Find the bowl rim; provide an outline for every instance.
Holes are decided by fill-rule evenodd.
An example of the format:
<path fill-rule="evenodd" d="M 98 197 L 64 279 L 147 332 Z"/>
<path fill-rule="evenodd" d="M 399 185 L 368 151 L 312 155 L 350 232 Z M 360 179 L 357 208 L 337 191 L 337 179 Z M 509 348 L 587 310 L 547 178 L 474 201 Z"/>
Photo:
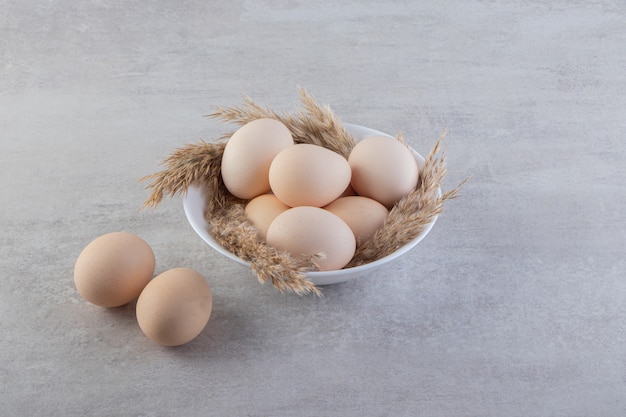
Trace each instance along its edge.
<path fill-rule="evenodd" d="M 204 207 L 206 199 L 202 188 L 193 183 L 186 191 L 183 196 L 183 208 L 188 221 L 195 232 L 211 247 L 219 253 L 240 264 L 249 267 L 251 263 L 240 258 L 220 245 L 208 230 L 208 223 L 204 215 Z M 413 248 L 426 237 L 433 227 L 440 215 L 436 215 L 431 222 L 424 226 L 420 234 L 413 239 L 386 256 L 369 263 L 339 270 L 325 271 L 311 271 L 305 272 L 305 276 L 313 282 L 330 277 L 342 277 L 372 270 L 401 256 Z M 383 132 L 363 126 L 343 122 L 344 127 L 356 137 L 358 141 L 368 136 L 377 135 L 392 136 Z M 415 150 L 409 146 L 421 170 L 425 159 Z M 441 198 L 441 189 L 437 188 L 437 193 Z M 201 200 L 202 204 L 198 204 Z"/>

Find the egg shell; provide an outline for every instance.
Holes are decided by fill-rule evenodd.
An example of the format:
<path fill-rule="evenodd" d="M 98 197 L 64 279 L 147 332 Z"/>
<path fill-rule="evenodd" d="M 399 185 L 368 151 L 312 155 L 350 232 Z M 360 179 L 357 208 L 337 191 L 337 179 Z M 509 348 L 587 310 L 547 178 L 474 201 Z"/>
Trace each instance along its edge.
<path fill-rule="evenodd" d="M 392 137 L 380 135 L 367 137 L 358 143 L 351 152 L 348 159 L 351 169 L 351 184 L 358 195 L 369 197 L 381 203 L 389 208 L 416 188 L 419 172 L 416 160 L 409 148 L 398 140 Z"/>
<path fill-rule="evenodd" d="M 346 189 L 342 192 L 338 198 L 342 197 L 351 196 L 355 196 L 356 194 L 356 193 L 351 185 L 352 184 L 349 184 Z"/>
<path fill-rule="evenodd" d="M 347 224 L 336 215 L 322 208 L 306 206 L 298 206 L 290 209 L 278 215 L 270 225 L 267 234 L 267 245 L 283 250 L 297 256 L 322 254 L 324 258 L 316 262 L 320 270 L 337 270 L 343 268 L 351 259 L 355 253 L 356 241 L 353 233 Z"/>
<path fill-rule="evenodd" d="M 310 144 L 297 144 L 280 152 L 272 161 L 269 172 L 269 180 L 272 191 L 282 202 L 291 207 L 302 206 L 308 206 L 321 207 L 331 202 L 344 192 L 350 183 L 351 169 L 346 159 L 339 154 L 323 147 Z"/>
<path fill-rule="evenodd" d="M 252 121 L 239 128 L 229 139 L 224 149 L 221 164 L 221 176 L 227 190 L 236 197 L 243 199 L 250 199 L 270 191 L 268 174 L 270 165 L 275 156 L 284 149 L 294 145 L 292 136 L 288 128 L 281 122 L 274 119 L 265 118 Z"/>
<path fill-rule="evenodd" d="M 248 218 L 258 230 L 262 238 L 265 239 L 269 226 L 276 216 L 290 208 L 290 207 L 281 202 L 274 194 L 264 194 L 256 197 L 247 203 L 244 212 Z"/>
<path fill-rule="evenodd" d="M 323 208 L 340 217 L 350 228 L 354 234 L 357 242 L 361 242 L 371 237 L 377 230 L 383 226 L 388 214 L 387 208 L 380 203 L 367 197 L 359 196 L 348 196 L 339 198 Z"/>
<path fill-rule="evenodd" d="M 74 266 L 74 281 L 79 294 L 88 301 L 96 305 L 104 307 L 117 307 L 128 303 L 137 298 L 154 274 L 155 262 L 155 256 L 150 246 L 141 238 L 133 234 L 125 232 L 112 232 L 101 236 L 90 242 L 79 255 Z"/>
<path fill-rule="evenodd" d="M 189 268 L 175 268 L 164 272 L 155 277 L 144 289 L 137 300 L 136 315 L 139 326 L 144 334 L 153 341 L 163 346 L 178 346 L 189 342 L 198 336 L 208 323 L 212 309 L 212 293 L 208 284 L 201 274 Z"/>

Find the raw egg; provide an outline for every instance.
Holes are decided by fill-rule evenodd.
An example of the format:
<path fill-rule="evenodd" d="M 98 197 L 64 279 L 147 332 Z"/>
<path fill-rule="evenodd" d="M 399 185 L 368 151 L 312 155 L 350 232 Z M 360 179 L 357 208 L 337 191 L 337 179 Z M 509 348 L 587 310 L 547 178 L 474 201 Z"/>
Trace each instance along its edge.
<path fill-rule="evenodd" d="M 293 145 L 293 138 L 288 128 L 281 122 L 275 119 L 261 118 L 250 122 L 239 128 L 228 141 L 223 152 L 221 164 L 221 173 L 226 189 L 235 196 L 242 199 L 250 199 L 270 191 L 268 173 L 271 162 L 278 153 L 284 149 Z"/>
<path fill-rule="evenodd" d="M 281 151 L 272 161 L 269 171 L 269 180 L 272 191 L 280 201 L 291 207 L 302 206 L 308 206 L 321 207 L 331 202 L 344 192 L 350 183 L 351 169 L 346 159 L 339 154 L 323 147 L 310 144 L 298 144 Z"/>
<path fill-rule="evenodd" d="M 139 326 L 144 334 L 150 339 L 158 344 L 166 346 L 178 346 L 189 342 L 198 336 L 207 325 L 212 311 L 212 291 L 202 275 L 190 268 L 175 268 L 162 273 L 151 280 L 141 293 L 137 301 L 136 310 L 136 315 Z"/>
<path fill-rule="evenodd" d="M 413 155 L 408 147 L 396 139 L 388 136 L 379 135 L 367 137 L 358 143 L 351 152 L 348 160 L 352 171 L 351 176 L 351 184 L 358 195 L 369 197 L 381 203 L 389 208 L 402 198 L 409 194 L 417 186 L 418 178 L 418 165 Z"/>
<path fill-rule="evenodd" d="M 340 217 L 350 228 L 353 232 L 358 242 L 360 242 L 371 237 L 377 230 L 383 226 L 388 214 L 387 208 L 380 203 L 370 198 L 361 196 L 348 196 L 337 199 L 323 208 Z"/>
<path fill-rule="evenodd" d="M 245 214 L 257 229 L 262 238 L 265 239 L 269 226 L 276 216 L 290 208 L 290 207 L 281 202 L 274 194 L 263 194 L 251 200 L 245 207 Z"/>
<path fill-rule="evenodd" d="M 104 307 L 117 307 L 128 303 L 137 298 L 153 276 L 155 265 L 155 257 L 151 248 L 144 240 L 137 236 L 126 232 L 114 232 L 100 236 L 88 244 L 78 256 L 74 269 L 74 279 L 76 287 L 81 296 L 93 304 Z"/>
<path fill-rule="evenodd" d="M 299 206 L 290 209 L 280 214 L 272 221 L 267 232 L 267 245 L 283 250 L 297 256 L 303 255 L 307 256 L 321 254 L 322 258 L 317 263 L 320 270 L 337 270 L 343 268 L 352 258 L 355 252 L 356 242 L 354 235 L 349 226 L 336 215 L 326 210 L 317 207 Z"/>

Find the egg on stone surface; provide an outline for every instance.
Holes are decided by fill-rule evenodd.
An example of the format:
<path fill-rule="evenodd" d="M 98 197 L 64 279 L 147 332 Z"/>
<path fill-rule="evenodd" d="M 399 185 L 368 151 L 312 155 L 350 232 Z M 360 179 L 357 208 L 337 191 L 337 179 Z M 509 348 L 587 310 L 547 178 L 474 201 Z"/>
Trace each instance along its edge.
<path fill-rule="evenodd" d="M 348 196 L 339 198 L 323 208 L 340 217 L 350 228 L 354 234 L 358 243 L 371 237 L 377 230 L 383 226 L 388 214 L 387 208 L 380 203 L 370 198 L 362 196 Z"/>
<path fill-rule="evenodd" d="M 165 346 L 178 346 L 189 342 L 197 337 L 207 325 L 212 311 L 212 293 L 208 284 L 201 274 L 194 270 L 187 268 L 175 268 L 161 273 L 149 282 L 139 296 L 136 307 L 136 316 L 140 328 L 147 337 L 156 343 Z"/>
<path fill-rule="evenodd" d="M 267 245 L 283 250 L 297 256 L 322 254 L 323 258 L 317 263 L 321 271 L 342 269 L 353 257 L 356 247 L 356 240 L 352 231 L 348 225 L 336 215 L 322 208 L 307 206 L 299 206 L 290 209 L 280 214 L 272 221 L 267 232 Z"/>
<path fill-rule="evenodd" d="M 96 238 L 85 247 L 77 258 L 74 269 L 74 281 L 79 294 L 88 301 L 96 305 L 104 307 L 116 307 L 124 305 L 137 298 L 153 276 L 155 265 L 155 257 L 150 245 L 138 236 L 125 232 L 111 232 Z"/>
<path fill-rule="evenodd" d="M 369 197 L 389 208 L 416 188 L 418 181 L 418 166 L 414 156 L 408 147 L 396 139 L 388 136 L 379 135 L 368 137 L 357 143 L 351 152 L 348 159 L 351 170 L 351 184 L 358 195 Z"/>
<path fill-rule="evenodd" d="M 321 146 L 309 144 L 297 144 L 281 151 L 272 161 L 269 171 L 269 180 L 272 191 L 280 201 L 291 207 L 304 206 L 322 207 L 335 199 L 343 193 L 350 183 L 351 169 L 346 159 L 339 154 Z"/>
<path fill-rule="evenodd" d="M 227 190 L 236 197 L 243 199 L 250 199 L 270 191 L 268 173 L 270 165 L 275 156 L 285 148 L 293 146 L 294 142 L 290 130 L 281 122 L 275 119 L 263 118 L 249 122 L 238 129 L 227 142 L 223 152 L 221 164 L 221 176 Z"/>
<path fill-rule="evenodd" d="M 265 239 L 269 226 L 276 216 L 290 208 L 290 207 L 281 202 L 274 194 L 264 194 L 256 197 L 247 203 L 244 212 L 248 218 L 256 228 L 263 239 Z"/>

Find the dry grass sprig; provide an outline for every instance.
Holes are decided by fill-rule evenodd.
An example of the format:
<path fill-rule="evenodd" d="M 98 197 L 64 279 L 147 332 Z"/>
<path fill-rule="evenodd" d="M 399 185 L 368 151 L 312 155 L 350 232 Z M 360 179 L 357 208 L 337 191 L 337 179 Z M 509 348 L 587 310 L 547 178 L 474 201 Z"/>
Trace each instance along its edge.
<path fill-rule="evenodd" d="M 404 134 L 401 132 L 400 132 L 396 134 L 396 140 L 403 144 L 403 145 L 408 146 L 404 137 Z"/>
<path fill-rule="evenodd" d="M 260 237 L 257 230 L 248 219 L 244 213 L 244 204 L 234 204 L 217 212 L 208 219 L 210 232 L 223 247 L 245 261 L 250 262 L 252 271 L 256 274 L 261 283 L 271 282 L 275 288 L 283 292 L 288 291 L 301 295 L 312 293 L 321 296 L 321 291 L 314 285 L 306 279 L 305 272 L 315 269 L 314 261 L 315 256 L 308 259 L 297 258 L 284 251 L 280 251 L 265 244 Z"/>
<path fill-rule="evenodd" d="M 290 120 L 291 116 L 286 113 L 279 113 L 268 107 L 262 106 L 254 102 L 250 97 L 243 94 L 244 104 L 239 106 L 226 107 L 224 106 L 215 106 L 213 113 L 206 115 L 209 117 L 218 119 L 222 121 L 236 124 L 242 126 L 254 120 L 265 118 L 270 118 L 282 121 L 286 119 Z"/>
<path fill-rule="evenodd" d="M 207 211 L 211 213 L 220 208 L 224 208 L 234 202 L 240 201 L 226 190 L 221 175 L 221 160 L 225 146 L 224 142 L 207 143 L 203 141 L 196 144 L 189 144 L 176 150 L 161 163 L 167 168 L 163 170 L 140 178 L 141 182 L 149 181 L 147 188 L 151 190 L 151 194 L 144 203 L 144 207 L 156 208 L 165 197 L 175 197 L 184 193 L 192 184 L 202 184 L 205 188 L 206 193 L 212 197 L 207 199 Z"/>
<path fill-rule="evenodd" d="M 356 142 L 352 134 L 346 130 L 341 122 L 328 105 L 322 105 L 304 89 L 300 87 L 299 92 L 303 108 L 296 107 L 296 114 L 280 113 L 256 103 L 244 95 L 244 104 L 240 106 L 228 107 L 216 107 L 209 116 L 227 122 L 242 125 L 260 118 L 272 118 L 280 121 L 287 126 L 292 134 L 295 143 L 307 143 L 322 146 L 334 151 L 347 158 Z"/>

